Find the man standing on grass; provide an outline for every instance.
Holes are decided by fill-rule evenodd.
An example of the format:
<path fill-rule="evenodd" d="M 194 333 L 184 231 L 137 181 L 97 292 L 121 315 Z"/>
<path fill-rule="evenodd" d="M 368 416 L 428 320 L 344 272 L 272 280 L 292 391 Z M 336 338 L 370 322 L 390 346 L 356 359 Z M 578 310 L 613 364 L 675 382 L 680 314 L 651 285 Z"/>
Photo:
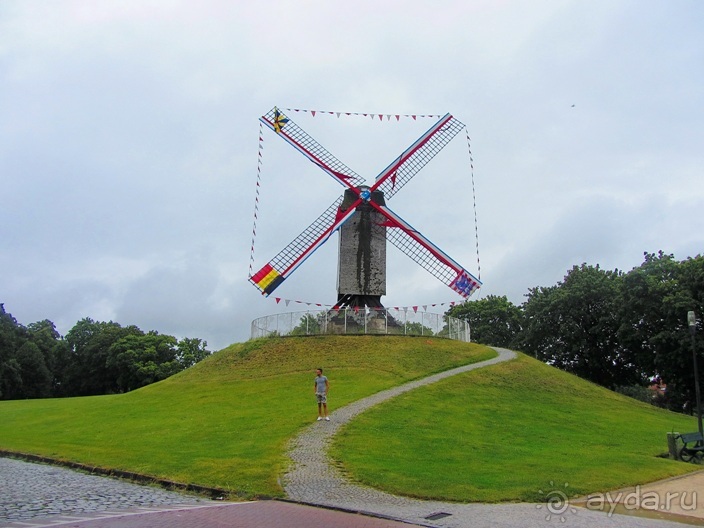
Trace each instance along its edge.
<path fill-rule="evenodd" d="M 316 377 L 314 381 L 314 390 L 318 405 L 318 421 L 323 420 L 324 415 L 324 420 L 329 421 L 327 406 L 327 393 L 329 389 L 329 382 L 327 377 L 323 375 L 323 371 L 321 367 L 316 370 Z"/>

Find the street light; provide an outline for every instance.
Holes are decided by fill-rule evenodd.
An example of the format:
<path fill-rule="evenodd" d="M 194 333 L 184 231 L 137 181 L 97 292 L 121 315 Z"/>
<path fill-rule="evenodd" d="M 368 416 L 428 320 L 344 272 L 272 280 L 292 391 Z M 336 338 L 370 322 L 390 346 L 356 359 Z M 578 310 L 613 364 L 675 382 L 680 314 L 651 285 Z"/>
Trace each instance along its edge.
<path fill-rule="evenodd" d="M 697 362 L 696 343 L 695 338 L 697 318 L 694 311 L 689 311 L 687 314 L 687 318 L 691 336 L 694 369 L 695 387 L 699 433 L 704 436 L 704 430 L 702 426 L 702 416 L 701 401 Z"/>

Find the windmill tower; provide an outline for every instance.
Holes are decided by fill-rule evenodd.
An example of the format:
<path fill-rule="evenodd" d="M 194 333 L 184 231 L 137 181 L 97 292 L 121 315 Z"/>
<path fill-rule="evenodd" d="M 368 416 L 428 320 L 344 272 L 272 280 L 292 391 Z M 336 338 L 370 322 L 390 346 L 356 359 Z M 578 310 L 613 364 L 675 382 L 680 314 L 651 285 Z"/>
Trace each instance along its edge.
<path fill-rule="evenodd" d="M 259 120 L 345 188 L 345 192 L 299 235 L 257 272 L 250 275 L 249 280 L 267 297 L 285 280 L 336 231 L 340 231 L 338 275 L 338 306 L 359 306 L 381 307 L 381 295 L 386 294 L 386 239 L 427 271 L 466 299 L 482 285 L 480 281 L 389 208 L 385 203 L 407 183 L 466 126 L 449 114 L 442 117 L 383 170 L 376 177 L 373 183 L 368 186 L 363 178 L 334 156 L 290 119 L 275 107 Z"/>
<path fill-rule="evenodd" d="M 340 227 L 337 288 L 338 292 L 337 305 L 341 307 L 368 307 L 382 308 L 381 297 L 386 294 L 386 234 L 385 217 L 369 203 L 361 203 L 351 218 Z M 357 195 L 349 188 L 344 194 L 340 208 L 344 210 L 354 202 Z M 370 201 L 380 206 L 385 206 L 383 193 L 377 190 L 370 194 Z M 369 187 L 363 185 L 358 192 L 369 192 Z"/>

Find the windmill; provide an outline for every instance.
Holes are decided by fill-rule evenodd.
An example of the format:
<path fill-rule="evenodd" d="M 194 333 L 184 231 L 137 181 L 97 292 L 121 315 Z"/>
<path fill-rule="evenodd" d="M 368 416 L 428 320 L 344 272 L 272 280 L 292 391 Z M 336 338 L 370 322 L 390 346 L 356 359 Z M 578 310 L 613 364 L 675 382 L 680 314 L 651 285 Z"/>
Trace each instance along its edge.
<path fill-rule="evenodd" d="M 344 194 L 335 200 L 316 220 L 258 271 L 248 278 L 265 296 L 269 295 L 336 231 L 340 230 L 340 242 L 338 272 L 338 307 L 381 307 L 380 297 L 386 293 L 386 240 L 390 242 L 431 274 L 466 299 L 482 285 L 480 281 L 389 208 L 385 203 L 402 188 L 466 126 L 448 113 L 441 118 L 375 177 L 374 183 L 367 184 L 363 178 L 335 157 L 275 106 L 259 120 L 345 188 Z"/>

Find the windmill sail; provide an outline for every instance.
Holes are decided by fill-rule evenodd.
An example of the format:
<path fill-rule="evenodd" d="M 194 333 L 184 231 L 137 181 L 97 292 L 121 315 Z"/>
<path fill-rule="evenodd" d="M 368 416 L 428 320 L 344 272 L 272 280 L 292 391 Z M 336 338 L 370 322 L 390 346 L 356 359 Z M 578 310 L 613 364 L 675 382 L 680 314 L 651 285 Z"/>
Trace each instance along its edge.
<path fill-rule="evenodd" d="M 474 291 L 480 288 L 481 282 L 469 272 L 431 242 L 418 231 L 387 207 L 383 206 L 376 208 L 387 217 L 386 227 L 387 239 L 409 257 L 432 275 L 465 298 L 469 297 Z"/>
<path fill-rule="evenodd" d="M 334 156 L 295 123 L 275 107 L 262 117 L 260 121 L 276 133 L 312 162 L 317 165 L 344 187 L 353 188 L 364 184 L 365 180 L 341 161 Z"/>
<path fill-rule="evenodd" d="M 469 297 L 481 286 L 481 282 L 468 271 L 460 266 L 448 265 L 445 261 L 438 259 L 436 255 L 426 247 L 414 239 L 401 229 L 387 229 L 387 239 L 410 258 L 436 278 L 465 298 Z"/>
<path fill-rule="evenodd" d="M 376 181 L 372 189 L 377 189 L 382 191 L 387 200 L 396 193 L 461 131 L 465 128 L 464 124 L 449 114 L 445 114 L 440 120 L 399 156 L 385 169 L 377 176 Z"/>
<path fill-rule="evenodd" d="M 355 209 L 361 200 L 354 202 L 351 207 L 343 211 L 339 208 L 342 201 L 342 195 L 334 202 L 313 222 L 300 234 L 256 273 L 249 278 L 250 282 L 257 286 L 266 297 L 270 294 L 301 264 L 317 249 L 328 240 L 331 234 L 354 213 Z"/>

